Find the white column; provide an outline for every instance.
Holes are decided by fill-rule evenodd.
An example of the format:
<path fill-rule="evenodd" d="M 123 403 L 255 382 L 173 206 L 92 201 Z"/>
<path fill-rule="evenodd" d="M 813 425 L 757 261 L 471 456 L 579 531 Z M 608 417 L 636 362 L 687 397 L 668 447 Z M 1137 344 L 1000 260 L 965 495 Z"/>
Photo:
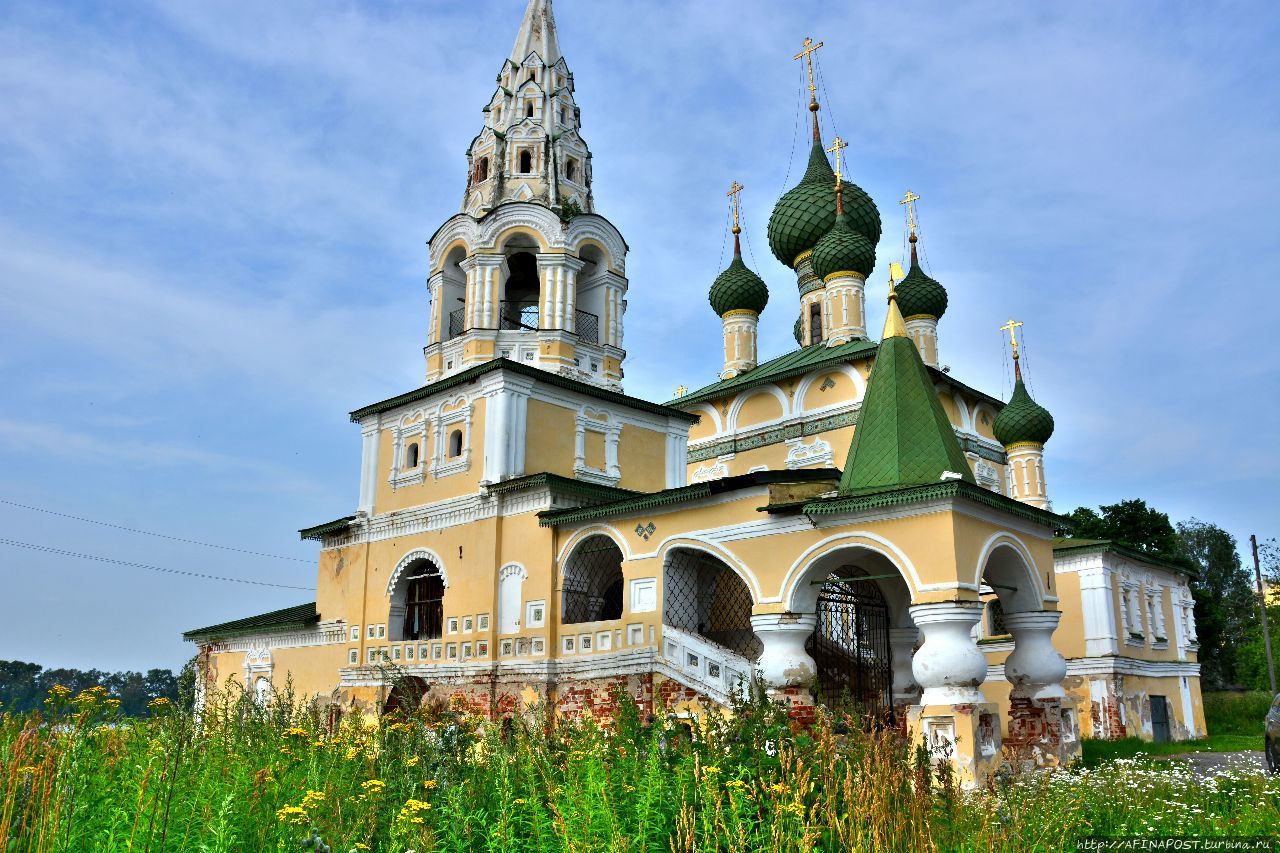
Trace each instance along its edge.
<path fill-rule="evenodd" d="M 428 344 L 440 343 L 447 335 L 448 329 L 448 309 L 443 303 L 443 290 L 444 272 L 440 271 L 430 277 L 428 286 L 431 302 L 431 315 Z"/>
<path fill-rule="evenodd" d="M 1061 683 L 1066 674 L 1065 660 L 1052 643 L 1052 635 L 1060 620 L 1062 613 L 1055 611 L 1030 611 L 1005 614 L 1004 621 L 1014 640 L 1014 650 L 1005 661 L 1005 676 L 1012 686 L 1011 695 L 1015 698 L 1046 699 L 1060 699 L 1066 697 Z"/>
<path fill-rule="evenodd" d="M 688 434 L 687 426 L 679 425 L 671 425 L 668 429 L 666 444 L 666 488 L 674 488 L 681 487 L 687 484 L 687 456 Z"/>
<path fill-rule="evenodd" d="M 782 613 L 755 615 L 751 617 L 752 628 L 763 644 L 763 650 L 757 662 L 762 677 L 770 686 L 777 687 L 807 686 L 816 674 L 816 664 L 805 649 L 806 642 L 815 629 L 817 617 L 813 614 Z"/>
<path fill-rule="evenodd" d="M 371 516 L 374 511 L 378 458 L 378 441 L 379 435 L 378 416 L 374 415 L 361 421 L 362 441 L 362 457 L 359 504 L 357 510 Z"/>
<path fill-rule="evenodd" d="M 465 315 L 464 331 L 468 330 L 477 326 L 480 313 L 480 302 L 477 284 L 478 275 L 476 270 L 477 264 L 475 257 L 471 256 L 464 259 L 459 265 L 466 275 L 465 308 Z"/>
<path fill-rule="evenodd" d="M 980 704 L 984 700 L 979 687 L 986 677 L 987 663 L 985 655 L 978 647 L 972 633 L 983 613 L 982 602 L 954 601 L 910 606 L 911 618 L 924 635 L 925 641 L 912 659 L 912 671 L 916 681 L 923 689 L 920 705 Z"/>
<path fill-rule="evenodd" d="M 893 686 L 893 697 L 895 704 L 915 704 L 920 697 L 921 689 L 913 674 L 913 659 L 916 644 L 919 640 L 919 629 L 913 626 L 909 627 L 889 629 L 889 633 Z"/>
<path fill-rule="evenodd" d="M 486 399 L 486 409 L 482 481 L 489 483 L 498 483 L 507 472 L 508 437 L 510 430 L 510 397 L 500 388 Z"/>
<path fill-rule="evenodd" d="M 1112 579 L 1112 573 L 1104 564 L 1078 571 L 1081 593 L 1086 657 L 1097 657 L 1119 654 L 1119 645 Z"/>
<path fill-rule="evenodd" d="M 905 328 L 909 336 L 916 342 L 921 358 L 927 365 L 937 368 L 939 363 L 937 341 L 937 318 L 922 315 L 905 320 Z"/>

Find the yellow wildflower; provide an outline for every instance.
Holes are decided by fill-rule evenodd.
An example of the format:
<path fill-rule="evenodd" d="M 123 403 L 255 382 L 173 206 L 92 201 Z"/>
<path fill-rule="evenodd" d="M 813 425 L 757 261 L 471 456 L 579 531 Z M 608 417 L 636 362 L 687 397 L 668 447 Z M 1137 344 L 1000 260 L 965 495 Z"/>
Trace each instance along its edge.
<path fill-rule="evenodd" d="M 420 760 L 420 756 L 414 755 L 407 759 L 406 764 L 407 766 L 412 767 L 417 766 Z"/>
<path fill-rule="evenodd" d="M 429 790 L 434 789 L 438 786 L 436 780 L 424 780 L 424 787 Z"/>
<path fill-rule="evenodd" d="M 33 774 L 37 772 L 38 768 L 34 766 L 29 765 L 18 768 L 16 772 L 20 774 Z"/>
<path fill-rule="evenodd" d="M 279 821 L 297 825 L 307 822 L 308 816 L 306 810 L 299 806 L 287 805 L 278 810 L 277 817 Z"/>
<path fill-rule="evenodd" d="M 321 791 L 308 790 L 304 796 L 302 803 L 303 809 L 309 809 L 322 802 L 325 798 L 325 793 Z"/>
<path fill-rule="evenodd" d="M 309 733 L 304 729 L 297 727 L 289 727 L 284 730 L 282 734 L 287 737 L 308 737 Z"/>
<path fill-rule="evenodd" d="M 365 792 L 371 794 L 375 794 L 381 792 L 385 787 L 385 783 L 380 780 L 374 779 L 364 781 L 361 785 Z"/>
<path fill-rule="evenodd" d="M 49 693 L 59 698 L 64 698 L 71 694 L 71 689 L 61 684 L 56 684 L 50 689 Z"/>

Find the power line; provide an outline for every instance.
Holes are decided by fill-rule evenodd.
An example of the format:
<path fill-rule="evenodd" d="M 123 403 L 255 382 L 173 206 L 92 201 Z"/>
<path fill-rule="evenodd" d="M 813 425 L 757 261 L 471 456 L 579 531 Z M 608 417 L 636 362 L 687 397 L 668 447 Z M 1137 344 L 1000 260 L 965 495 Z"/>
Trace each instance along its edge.
<path fill-rule="evenodd" d="M 156 572 L 193 577 L 204 579 L 286 589 L 314 591 L 313 587 L 296 586 L 244 579 L 227 577 L 154 566 L 95 555 L 81 553 L 35 544 L 0 538 L 0 544 L 25 548 L 36 551 L 74 557 L 125 566 L 134 567 Z"/>
<path fill-rule="evenodd" d="M 307 563 L 313 560 L 254 551 L 179 537 L 125 526 L 24 504 L 8 500 L 0 499 L 0 504 L 7 505 L 78 521 L 178 542 L 250 555 Z"/>

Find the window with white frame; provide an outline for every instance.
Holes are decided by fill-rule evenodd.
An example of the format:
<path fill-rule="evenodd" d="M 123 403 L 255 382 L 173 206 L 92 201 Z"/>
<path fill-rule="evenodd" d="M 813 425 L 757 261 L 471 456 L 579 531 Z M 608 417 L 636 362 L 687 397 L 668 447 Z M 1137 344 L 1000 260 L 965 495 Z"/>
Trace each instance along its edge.
<path fill-rule="evenodd" d="M 431 470 L 434 477 L 439 478 L 464 471 L 469 467 L 471 455 L 470 436 L 473 410 L 473 406 L 463 398 L 458 398 L 443 406 L 435 417 L 435 430 L 436 440 Z"/>
<path fill-rule="evenodd" d="M 418 411 L 404 416 L 393 430 L 392 466 L 388 479 L 394 488 L 421 483 L 424 475 L 423 456 L 422 449 L 426 443 L 428 433 L 429 421 L 424 412 Z"/>
<path fill-rule="evenodd" d="M 574 472 L 580 479 L 615 486 L 621 476 L 619 461 L 619 445 L 622 425 L 610 416 L 608 412 L 585 406 L 576 414 L 575 457 Z"/>

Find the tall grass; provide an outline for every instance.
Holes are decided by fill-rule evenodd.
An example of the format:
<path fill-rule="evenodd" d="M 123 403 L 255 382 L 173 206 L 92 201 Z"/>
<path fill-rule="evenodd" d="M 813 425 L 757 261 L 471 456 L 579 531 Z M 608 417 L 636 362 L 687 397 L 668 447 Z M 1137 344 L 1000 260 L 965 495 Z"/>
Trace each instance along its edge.
<path fill-rule="evenodd" d="M 1263 735 L 1265 720 L 1273 698 L 1266 691 L 1248 691 L 1236 692 L 1224 691 L 1220 692 L 1204 692 L 1203 703 L 1207 731 L 1211 735 L 1240 735 L 1259 736 Z"/>
<path fill-rule="evenodd" d="M 727 715 L 712 714 L 697 728 L 661 714 L 647 718 L 627 702 L 612 724 L 553 718 L 540 708 L 508 724 L 487 723 L 459 707 L 429 708 L 370 724 L 354 716 L 336 723 L 286 692 L 262 708 L 232 689 L 211 698 L 199 720 L 160 700 L 148 720 L 123 720 L 100 690 L 73 696 L 57 692 L 42 713 L 0 715 L 0 851 L 53 851 L 471 851 L 922 851 L 1061 850 L 1085 835 L 1151 832 L 1153 818 L 1164 829 L 1211 835 L 1246 835 L 1280 826 L 1280 785 L 1255 776 L 1225 774 L 1210 787 L 1186 774 L 1159 774 L 1133 763 L 1117 762 L 1111 768 L 1004 777 L 979 792 L 963 792 L 891 732 L 863 730 L 856 719 L 822 717 L 809 729 L 794 728 L 783 710 L 759 696 Z"/>

